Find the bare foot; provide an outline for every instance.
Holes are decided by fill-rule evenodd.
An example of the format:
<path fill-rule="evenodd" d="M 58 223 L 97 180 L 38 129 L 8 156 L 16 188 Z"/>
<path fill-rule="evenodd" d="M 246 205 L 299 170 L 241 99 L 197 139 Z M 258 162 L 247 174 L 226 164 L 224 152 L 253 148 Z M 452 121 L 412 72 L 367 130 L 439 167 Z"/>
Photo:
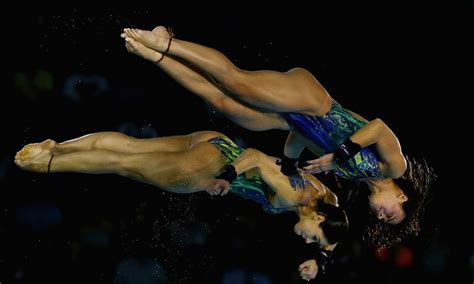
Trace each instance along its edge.
<path fill-rule="evenodd" d="M 168 47 L 169 42 L 171 37 L 166 28 L 162 26 L 158 26 L 152 31 L 143 30 L 137 29 L 124 29 L 124 33 L 125 33 L 127 37 L 134 39 L 136 41 L 140 42 L 144 45 L 159 52 L 165 52 Z"/>
<path fill-rule="evenodd" d="M 21 168 L 27 170 L 35 172 L 47 172 L 48 164 L 51 157 L 51 151 L 57 143 L 50 139 L 49 139 L 39 143 L 29 144 L 24 147 L 16 154 L 14 163 Z"/>
<path fill-rule="evenodd" d="M 152 62 L 157 62 L 162 56 L 162 54 L 156 51 L 145 46 L 141 43 L 127 36 L 125 36 L 126 46 L 126 48 L 128 52 L 139 56 L 143 58 Z"/>

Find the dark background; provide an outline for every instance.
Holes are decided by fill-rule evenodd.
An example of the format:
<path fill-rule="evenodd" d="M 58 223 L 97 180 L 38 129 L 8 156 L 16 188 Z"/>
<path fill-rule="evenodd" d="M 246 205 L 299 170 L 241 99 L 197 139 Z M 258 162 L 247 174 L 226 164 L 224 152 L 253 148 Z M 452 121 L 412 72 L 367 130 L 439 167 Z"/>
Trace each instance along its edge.
<path fill-rule="evenodd" d="M 336 262 L 320 283 L 398 283 L 415 280 L 430 282 L 472 283 L 473 259 L 471 240 L 472 214 L 463 195 L 472 190 L 454 174 L 468 175 L 470 171 L 451 159 L 451 154 L 463 149 L 458 143 L 470 129 L 456 130 L 469 114 L 461 110 L 473 92 L 468 83 L 468 75 L 472 76 L 472 49 L 468 42 L 472 34 L 472 5 L 465 7 L 396 5 L 392 3 L 378 7 L 322 7 L 301 7 L 277 14 L 267 11 L 217 12 L 187 16 L 170 9 L 119 9 L 98 14 L 91 9 L 75 9 L 31 15 L 15 13 L 4 34 L 7 89 L 2 96 L 2 139 L 0 150 L 0 283 L 38 283 L 42 281 L 68 283 L 155 283 L 165 275 L 168 283 L 300 283 L 297 267 L 315 247 L 303 243 L 291 230 L 297 218 L 291 214 L 267 215 L 258 206 L 234 196 L 211 198 L 206 194 L 179 196 L 163 192 L 156 188 L 110 175 L 53 174 L 49 176 L 20 171 L 12 162 L 14 153 L 26 144 L 51 138 L 59 142 L 96 131 L 121 131 L 137 137 L 178 135 L 206 129 L 220 131 L 242 144 L 278 157 L 283 148 L 285 133 L 280 131 L 251 132 L 234 125 L 184 89 L 153 65 L 127 53 L 119 34 L 124 26 L 151 29 L 158 25 L 172 26 L 177 37 L 213 47 L 223 52 L 239 67 L 250 70 L 269 69 L 284 71 L 297 66 L 309 69 L 342 105 L 370 119 L 380 117 L 395 131 L 406 154 L 426 158 L 438 175 L 420 237 L 380 254 L 363 243 L 356 227 L 338 251 Z"/>

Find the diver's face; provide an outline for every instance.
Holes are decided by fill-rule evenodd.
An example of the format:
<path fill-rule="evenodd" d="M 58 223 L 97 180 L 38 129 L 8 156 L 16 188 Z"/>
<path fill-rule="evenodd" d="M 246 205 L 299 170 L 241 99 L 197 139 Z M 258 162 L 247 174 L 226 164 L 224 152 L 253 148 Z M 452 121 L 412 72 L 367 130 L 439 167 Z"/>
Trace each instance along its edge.
<path fill-rule="evenodd" d="M 389 224 L 394 225 L 398 224 L 402 222 L 406 216 L 405 212 L 402 206 L 404 202 L 408 200 L 407 196 L 400 191 L 394 190 L 386 190 L 371 194 L 369 197 L 369 203 L 372 210 L 375 215 L 378 219 L 383 221 Z"/>
<path fill-rule="evenodd" d="M 296 234 L 300 236 L 304 239 L 306 243 L 317 243 L 321 247 L 329 245 L 327 240 L 324 235 L 320 225 L 325 219 L 325 216 L 319 215 L 315 212 L 312 213 L 307 215 L 301 216 L 299 222 L 294 226 L 294 230 Z"/>

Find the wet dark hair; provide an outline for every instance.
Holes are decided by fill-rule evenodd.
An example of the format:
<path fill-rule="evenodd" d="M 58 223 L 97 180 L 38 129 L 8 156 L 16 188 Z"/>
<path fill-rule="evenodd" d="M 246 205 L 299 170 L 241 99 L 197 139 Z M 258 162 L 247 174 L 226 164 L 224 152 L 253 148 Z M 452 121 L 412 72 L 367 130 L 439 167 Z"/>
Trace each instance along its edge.
<path fill-rule="evenodd" d="M 334 244 L 340 241 L 344 237 L 348 230 L 349 224 L 347 216 L 345 211 L 341 207 L 337 207 L 331 204 L 320 202 L 319 201 L 317 209 L 317 213 L 325 217 L 325 219 L 320 225 L 324 235 L 330 244 Z"/>
<path fill-rule="evenodd" d="M 391 225 L 383 222 L 375 217 L 374 214 L 370 214 L 369 224 L 365 229 L 363 233 L 363 239 L 369 244 L 381 248 L 395 246 L 407 238 L 418 235 L 420 231 L 420 224 L 427 204 L 430 198 L 430 188 L 436 177 L 432 169 L 425 160 L 418 161 L 412 158 L 406 157 L 407 163 L 407 169 L 403 176 L 394 180 L 408 198 L 402 205 L 406 215 L 405 219 L 399 225 Z M 359 184 L 366 186 L 364 183 Z"/>

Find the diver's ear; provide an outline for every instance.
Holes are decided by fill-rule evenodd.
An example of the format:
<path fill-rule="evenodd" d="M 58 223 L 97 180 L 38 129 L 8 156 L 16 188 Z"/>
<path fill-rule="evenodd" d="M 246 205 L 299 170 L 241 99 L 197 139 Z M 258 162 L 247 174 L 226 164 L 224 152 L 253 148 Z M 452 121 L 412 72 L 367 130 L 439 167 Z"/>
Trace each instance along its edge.
<path fill-rule="evenodd" d="M 325 221 L 325 217 L 322 215 L 316 214 L 316 221 L 320 223 L 324 222 Z"/>
<path fill-rule="evenodd" d="M 405 194 L 401 193 L 397 195 L 397 197 L 402 203 L 407 201 L 408 199 L 408 198 Z"/>

